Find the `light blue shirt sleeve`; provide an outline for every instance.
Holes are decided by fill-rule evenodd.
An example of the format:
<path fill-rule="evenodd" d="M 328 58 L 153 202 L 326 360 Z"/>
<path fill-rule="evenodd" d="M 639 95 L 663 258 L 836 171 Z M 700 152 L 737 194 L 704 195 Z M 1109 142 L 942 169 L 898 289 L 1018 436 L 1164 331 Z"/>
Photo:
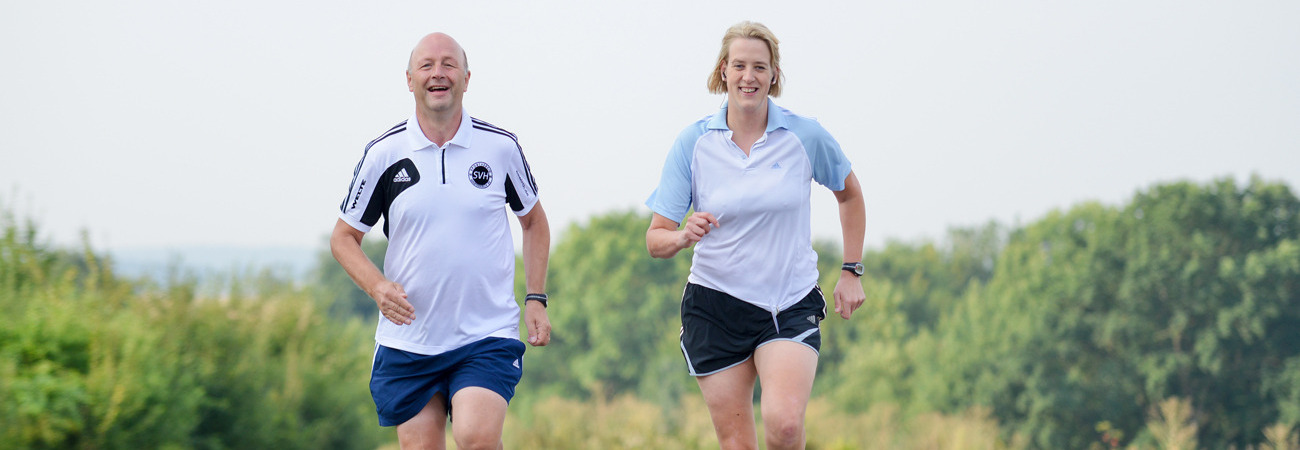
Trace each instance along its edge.
<path fill-rule="evenodd" d="M 845 188 L 844 183 L 846 178 L 852 169 L 851 164 L 843 153 L 837 141 L 815 120 L 803 118 L 790 121 L 789 128 L 800 140 L 804 147 L 812 167 L 813 179 L 818 183 L 834 191 L 841 191 Z"/>
<path fill-rule="evenodd" d="M 668 154 L 662 170 L 660 182 L 656 190 L 650 195 L 645 204 L 654 212 L 680 224 L 691 207 L 692 201 L 692 182 L 691 163 L 696 142 L 703 134 L 703 128 L 699 122 L 680 133 Z"/>

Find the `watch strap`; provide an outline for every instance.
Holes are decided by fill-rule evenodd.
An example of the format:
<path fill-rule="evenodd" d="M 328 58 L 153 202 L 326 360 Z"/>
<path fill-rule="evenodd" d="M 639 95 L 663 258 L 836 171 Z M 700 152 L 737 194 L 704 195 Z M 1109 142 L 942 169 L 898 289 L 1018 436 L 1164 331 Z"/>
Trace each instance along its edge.
<path fill-rule="evenodd" d="M 842 264 L 842 270 L 847 271 L 860 278 L 864 273 L 864 267 L 861 262 L 857 262 L 853 263 L 846 262 Z"/>
<path fill-rule="evenodd" d="M 547 294 L 541 293 L 530 293 L 525 296 L 525 303 L 528 301 L 536 301 L 542 304 L 544 308 L 548 306 L 548 298 Z"/>

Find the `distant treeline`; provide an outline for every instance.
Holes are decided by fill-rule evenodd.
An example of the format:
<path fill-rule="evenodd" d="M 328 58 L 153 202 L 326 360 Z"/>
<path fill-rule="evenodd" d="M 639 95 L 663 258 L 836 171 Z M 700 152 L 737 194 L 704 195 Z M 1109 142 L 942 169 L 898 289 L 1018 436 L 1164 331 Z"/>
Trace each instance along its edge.
<path fill-rule="evenodd" d="M 1287 186 L 1254 178 L 1242 185 L 1229 178 L 1207 183 L 1170 182 L 1136 193 L 1125 205 L 1079 204 L 1020 227 L 993 224 L 955 229 L 936 241 L 894 242 L 865 254 L 867 302 L 849 322 L 833 317 L 823 322 L 823 345 L 809 428 L 809 448 L 1113 448 L 1239 448 L 1294 444 L 1300 416 L 1300 202 Z M 360 293 L 323 248 L 311 284 L 302 287 L 263 271 L 239 274 L 221 282 L 220 295 L 198 295 L 198 281 L 176 274 L 169 280 L 127 280 L 113 275 L 112 265 L 92 252 L 50 248 L 38 238 L 37 227 L 5 215 L 0 230 L 0 448 L 372 448 L 392 441 L 391 431 L 377 428 L 367 386 L 374 320 L 373 302 Z M 507 447 L 700 448 L 715 446 L 693 380 L 686 375 L 677 341 L 680 294 L 690 265 L 689 252 L 667 261 L 648 257 L 643 236 L 650 217 L 631 211 L 599 215 L 556 234 L 548 281 L 554 337 L 550 347 L 529 349 L 506 435 Z M 822 286 L 829 293 L 840 272 L 837 244 L 819 243 Z M 381 262 L 383 244 L 366 241 L 366 252 Z M 557 408 L 585 421 L 565 426 Z M 631 420 L 624 428 L 608 422 L 615 417 Z M 822 425 L 832 423 L 843 429 L 835 436 Z"/>

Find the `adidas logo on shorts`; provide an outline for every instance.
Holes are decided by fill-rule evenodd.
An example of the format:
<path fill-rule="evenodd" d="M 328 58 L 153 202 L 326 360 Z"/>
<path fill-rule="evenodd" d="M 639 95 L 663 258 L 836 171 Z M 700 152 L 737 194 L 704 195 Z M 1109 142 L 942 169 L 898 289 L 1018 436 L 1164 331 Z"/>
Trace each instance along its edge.
<path fill-rule="evenodd" d="M 513 363 L 513 366 L 521 369 L 521 365 L 519 359 L 515 359 Z"/>

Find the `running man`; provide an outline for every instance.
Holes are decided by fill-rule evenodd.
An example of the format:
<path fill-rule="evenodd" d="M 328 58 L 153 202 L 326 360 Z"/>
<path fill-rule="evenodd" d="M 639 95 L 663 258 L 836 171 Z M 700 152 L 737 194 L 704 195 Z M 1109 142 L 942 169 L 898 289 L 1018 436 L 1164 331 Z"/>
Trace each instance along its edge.
<path fill-rule="evenodd" d="M 461 103 L 471 77 L 465 50 L 449 35 L 434 32 L 421 39 L 411 53 L 406 72 L 407 85 L 415 100 L 415 113 L 368 144 L 357 167 L 330 240 L 332 253 L 349 275 L 375 302 L 381 314 L 376 333 L 377 342 L 370 385 L 381 426 L 395 426 L 402 449 L 443 449 L 448 419 L 456 445 L 462 449 L 499 448 L 507 406 L 522 375 L 525 346 L 519 340 L 519 307 L 513 291 L 515 253 L 506 211 L 514 213 L 521 224 L 527 293 L 524 310 L 529 345 L 546 346 L 552 331 L 546 311 L 545 282 L 550 241 L 548 220 L 538 199 L 535 181 L 514 134 L 468 114 Z M 382 216 L 389 244 L 382 273 L 361 250 L 362 238 Z"/>

